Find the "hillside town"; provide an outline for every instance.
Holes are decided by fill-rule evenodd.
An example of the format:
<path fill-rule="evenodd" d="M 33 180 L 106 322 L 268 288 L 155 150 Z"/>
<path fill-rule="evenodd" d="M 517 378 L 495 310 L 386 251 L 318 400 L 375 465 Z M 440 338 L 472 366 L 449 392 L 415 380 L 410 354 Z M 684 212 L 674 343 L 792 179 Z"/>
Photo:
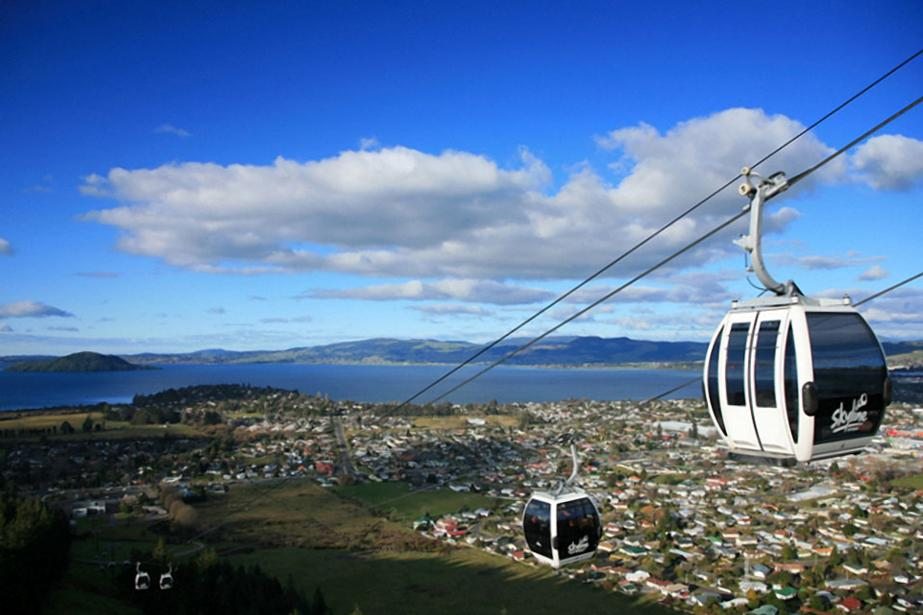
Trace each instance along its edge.
<path fill-rule="evenodd" d="M 429 539 L 460 548 L 478 548 L 528 565 L 537 565 L 526 547 L 519 520 L 530 492 L 549 489 L 572 471 L 566 443 L 575 442 L 580 461 L 579 483 L 599 503 L 603 535 L 595 558 L 557 573 L 618 593 L 649 597 L 672 608 L 692 612 L 822 613 L 919 612 L 923 605 L 923 409 L 894 403 L 874 445 L 863 455 L 788 467 L 747 463 L 727 458 L 699 400 L 669 400 L 650 403 L 582 401 L 418 407 L 397 415 L 392 406 L 326 400 L 285 391 L 261 390 L 233 399 L 201 389 L 138 401 L 131 408 L 110 406 L 89 430 L 106 433 L 105 417 L 114 420 L 142 410 L 161 423 L 159 436 L 134 439 L 61 437 L 58 433 L 2 442 L 1 478 L 66 510 L 72 518 L 128 512 L 153 519 L 170 515 L 157 495 L 165 489 L 175 490 L 192 506 L 206 498 L 219 498 L 243 484 L 264 481 L 309 480 L 329 489 L 346 484 L 401 482 L 418 491 L 447 490 L 482 494 L 494 505 L 421 517 L 408 525 Z"/>

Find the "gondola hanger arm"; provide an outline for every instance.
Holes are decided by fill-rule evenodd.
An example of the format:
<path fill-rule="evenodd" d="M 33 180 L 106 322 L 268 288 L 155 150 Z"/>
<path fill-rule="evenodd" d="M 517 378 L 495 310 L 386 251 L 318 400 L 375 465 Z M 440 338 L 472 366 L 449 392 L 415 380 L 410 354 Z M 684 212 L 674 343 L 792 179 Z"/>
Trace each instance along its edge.
<path fill-rule="evenodd" d="M 750 216 L 749 234 L 740 237 L 734 243 L 744 249 L 750 256 L 751 263 L 750 268 L 756 275 L 765 288 L 780 296 L 792 296 L 800 293 L 797 287 L 793 281 L 779 282 L 767 271 L 763 259 L 761 243 L 762 231 L 763 206 L 767 201 L 788 189 L 790 185 L 784 173 L 778 172 L 761 181 L 758 185 L 754 186 L 751 177 L 760 177 L 748 167 L 744 167 L 740 173 L 746 181 L 739 186 L 738 192 L 749 199 L 749 203 L 744 208 L 745 212 L 749 208 Z"/>

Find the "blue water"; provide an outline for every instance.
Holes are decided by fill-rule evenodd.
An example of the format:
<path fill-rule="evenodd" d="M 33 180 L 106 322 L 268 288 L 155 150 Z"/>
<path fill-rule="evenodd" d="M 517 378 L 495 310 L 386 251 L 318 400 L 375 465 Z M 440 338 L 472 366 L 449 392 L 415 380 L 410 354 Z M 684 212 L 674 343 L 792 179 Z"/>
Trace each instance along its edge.
<path fill-rule="evenodd" d="M 298 390 L 307 394 L 326 394 L 330 399 L 372 402 L 402 401 L 447 371 L 449 366 L 400 366 L 260 364 L 256 365 L 192 365 L 170 366 L 161 369 L 130 372 L 78 373 L 24 373 L 0 371 L 0 410 L 7 410 L 81 404 L 130 402 L 134 394 L 148 394 L 171 388 L 207 384 L 236 383 Z M 697 376 L 699 371 L 619 368 L 569 369 L 510 367 L 500 366 L 451 395 L 447 400 L 459 403 L 477 402 L 546 401 L 579 398 L 602 400 L 642 399 L 657 395 Z M 417 401 L 424 403 L 481 368 L 476 366 L 467 371 L 462 370 Z M 699 384 L 695 383 L 671 395 L 677 398 L 699 396 Z"/>

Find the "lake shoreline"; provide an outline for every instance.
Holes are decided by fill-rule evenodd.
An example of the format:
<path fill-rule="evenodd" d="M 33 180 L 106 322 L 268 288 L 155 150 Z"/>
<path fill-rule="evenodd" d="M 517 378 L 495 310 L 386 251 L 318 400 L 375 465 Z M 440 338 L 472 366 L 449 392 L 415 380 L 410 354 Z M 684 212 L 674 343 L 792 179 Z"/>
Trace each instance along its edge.
<path fill-rule="evenodd" d="M 137 395 L 147 395 L 171 388 L 215 384 L 246 384 L 298 391 L 307 395 L 322 395 L 337 401 L 388 403 L 400 402 L 444 374 L 449 367 L 445 365 L 330 365 L 281 363 L 276 364 L 220 365 L 187 365 L 165 366 L 161 369 L 130 372 L 32 373 L 0 371 L 0 412 L 94 406 L 100 403 L 127 404 Z M 673 369 L 661 366 L 654 368 L 639 365 L 611 367 L 547 367 L 502 365 L 448 397 L 448 402 L 455 403 L 553 401 L 578 398 L 608 400 L 649 398 L 701 374 L 700 369 Z M 420 403 L 431 401 L 441 392 L 483 367 L 471 365 L 421 399 Z M 686 392 L 687 397 L 695 389 L 691 386 Z"/>

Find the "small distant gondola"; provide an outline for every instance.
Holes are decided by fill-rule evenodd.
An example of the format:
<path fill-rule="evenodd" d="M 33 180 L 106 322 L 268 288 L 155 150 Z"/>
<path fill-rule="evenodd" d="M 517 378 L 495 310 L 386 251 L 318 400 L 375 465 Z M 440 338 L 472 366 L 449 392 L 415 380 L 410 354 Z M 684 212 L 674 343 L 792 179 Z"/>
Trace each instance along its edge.
<path fill-rule="evenodd" d="M 141 591 L 149 589 L 150 585 L 150 577 L 149 573 L 142 571 L 140 567 L 141 565 L 140 561 L 136 563 L 135 590 Z"/>
<path fill-rule="evenodd" d="M 526 543 L 537 561 L 555 568 L 590 559 L 596 552 L 602 531 L 598 507 L 589 494 L 573 485 L 578 471 L 578 463 L 575 449 L 572 444 L 573 470 L 571 476 L 552 492 L 534 492 L 525 507 L 522 522 Z"/>
<path fill-rule="evenodd" d="M 752 269 L 764 286 L 776 296 L 734 303 L 714 333 L 708 348 L 703 373 L 704 394 L 711 417 L 732 455 L 745 458 L 756 458 L 784 463 L 804 462 L 861 452 L 875 437 L 891 397 L 891 385 L 882 348 L 872 329 L 846 298 L 839 300 L 806 298 L 793 282 L 779 283 L 766 272 L 760 250 L 761 215 L 763 203 L 788 187 L 783 174 L 776 174 L 755 188 L 748 181 L 739 192 L 750 198 L 750 233 L 736 242 L 751 254 Z"/>

